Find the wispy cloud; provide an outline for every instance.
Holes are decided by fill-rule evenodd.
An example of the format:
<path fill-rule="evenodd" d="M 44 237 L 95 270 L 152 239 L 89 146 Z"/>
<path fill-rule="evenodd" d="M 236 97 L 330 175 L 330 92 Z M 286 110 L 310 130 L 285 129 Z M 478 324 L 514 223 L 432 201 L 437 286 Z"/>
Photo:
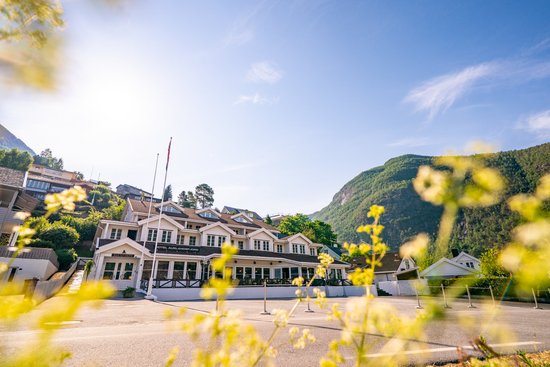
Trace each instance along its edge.
<path fill-rule="evenodd" d="M 496 88 L 508 85 L 525 83 L 537 79 L 550 78 L 550 63 L 543 53 L 550 48 L 550 39 L 546 39 L 522 53 L 514 57 L 496 60 L 469 66 L 461 70 L 434 77 L 422 83 L 410 91 L 405 97 L 403 101 L 414 105 L 416 111 L 426 112 L 430 119 L 444 112 L 452 106 L 462 97 L 479 87 L 487 87 Z"/>
<path fill-rule="evenodd" d="M 427 111 L 430 119 L 439 113 L 443 112 L 453 105 L 457 99 L 465 95 L 480 79 L 495 73 L 499 68 L 497 64 L 493 63 L 486 63 L 469 67 L 457 72 L 439 76 L 424 83 L 409 92 L 403 101 L 414 104 L 417 111 Z"/>
<path fill-rule="evenodd" d="M 270 98 L 263 96 L 258 93 L 254 93 L 256 94 L 246 95 L 240 95 L 234 103 L 235 104 L 242 104 L 247 103 L 260 105 L 273 104 L 277 102 L 279 98 Z"/>
<path fill-rule="evenodd" d="M 249 81 L 256 82 L 264 82 L 272 84 L 276 83 L 281 80 L 283 75 L 283 71 L 276 65 L 266 61 L 254 63 L 251 67 L 246 76 Z"/>
<path fill-rule="evenodd" d="M 392 147 L 411 147 L 411 148 L 427 146 L 435 144 L 426 137 L 413 137 L 411 138 L 404 138 L 387 144 L 387 146 Z"/>
<path fill-rule="evenodd" d="M 242 46 L 252 41 L 256 35 L 256 24 L 261 23 L 261 19 L 266 16 L 269 12 L 278 2 L 263 0 L 237 18 L 231 25 L 230 28 L 225 36 L 223 41 L 225 46 Z"/>
<path fill-rule="evenodd" d="M 531 133 L 535 134 L 541 138 L 546 138 L 550 137 L 550 109 L 544 111 L 533 114 L 525 118 L 520 121 L 519 127 Z"/>

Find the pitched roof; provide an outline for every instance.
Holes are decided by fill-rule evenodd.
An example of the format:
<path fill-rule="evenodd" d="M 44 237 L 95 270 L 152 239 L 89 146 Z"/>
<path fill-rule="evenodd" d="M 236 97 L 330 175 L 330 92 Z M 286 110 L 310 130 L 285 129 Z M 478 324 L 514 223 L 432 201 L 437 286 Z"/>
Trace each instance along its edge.
<path fill-rule="evenodd" d="M 381 261 L 381 265 L 375 266 L 375 273 L 390 272 L 395 272 L 399 270 L 399 266 L 402 260 L 398 252 L 387 252 Z M 366 267 L 365 257 L 360 257 L 356 257 L 351 260 L 352 267 Z"/>
<path fill-rule="evenodd" d="M 17 258 L 22 259 L 48 260 L 57 267 L 59 266 L 57 256 L 54 250 L 50 248 L 25 247 L 25 251 L 18 254 Z M 13 252 L 6 246 L 0 246 L 0 257 L 9 258 L 13 257 Z"/>
<path fill-rule="evenodd" d="M 224 213 L 219 213 L 219 218 L 209 218 L 200 216 L 200 215 L 196 213 L 202 209 L 184 208 L 172 202 L 173 205 L 179 208 L 182 212 L 182 214 L 166 212 L 162 213 L 176 218 L 173 219 L 180 220 L 183 218 L 190 221 L 197 220 L 197 221 L 220 222 L 227 225 L 242 226 L 253 228 L 265 228 L 266 230 L 278 232 L 278 229 L 262 221 L 255 218 L 251 218 L 252 223 L 244 223 L 236 221 L 231 218 L 232 214 Z M 133 199 L 128 199 L 131 207 L 134 212 L 147 214 L 149 209 L 149 201 L 145 200 L 144 201 Z M 159 213 L 159 208 L 155 207 L 155 203 L 153 203 L 153 207 L 152 214 L 155 214 Z"/>
<path fill-rule="evenodd" d="M 246 209 L 239 208 L 227 206 L 223 206 L 222 213 L 231 214 L 244 213 L 250 216 L 250 215 L 255 219 L 259 220 L 263 220 L 263 218 L 258 214 L 254 211 Z"/>
<path fill-rule="evenodd" d="M 25 172 L 12 169 L 4 167 L 0 167 L 0 183 L 5 184 L 3 185 L 11 186 L 19 188 L 23 187 L 24 182 L 25 178 Z"/>

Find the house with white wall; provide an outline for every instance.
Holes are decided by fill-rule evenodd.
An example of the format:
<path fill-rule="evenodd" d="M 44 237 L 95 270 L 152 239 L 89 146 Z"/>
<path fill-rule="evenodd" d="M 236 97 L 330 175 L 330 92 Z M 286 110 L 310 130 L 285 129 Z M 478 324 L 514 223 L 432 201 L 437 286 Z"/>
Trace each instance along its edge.
<path fill-rule="evenodd" d="M 411 257 L 401 257 L 399 252 L 387 252 L 375 268 L 374 275 L 374 282 L 376 286 L 380 282 L 391 281 L 395 281 L 403 279 L 407 279 L 418 278 L 418 274 L 417 267 L 414 261 Z M 352 267 L 349 271 L 353 271 L 354 267 L 366 267 L 366 262 L 364 257 L 358 257 L 351 260 Z"/>
<path fill-rule="evenodd" d="M 452 278 L 474 276 L 480 271 L 480 260 L 469 254 L 463 251 L 458 254 L 455 253 L 453 258 L 448 258 L 444 257 L 428 267 L 419 274 L 425 278 Z"/>
<path fill-rule="evenodd" d="M 128 198 L 121 221 L 101 220 L 94 241 L 96 247 L 94 258 L 95 265 L 90 278 L 109 280 L 120 290 L 129 286 L 143 291 L 147 289 L 149 280 L 153 279 L 153 295 L 155 288 L 180 288 L 197 287 L 214 274 L 211 265 L 212 261 L 221 256 L 222 243 L 230 243 L 239 248 L 239 252 L 227 266 L 231 271 L 231 276 L 237 283 L 265 280 L 276 284 L 288 282 L 292 279 L 301 276 L 307 279 L 313 277 L 315 269 L 319 262 L 317 256 L 322 244 L 314 243 L 301 233 L 285 237 L 274 227 L 243 212 L 234 214 L 218 212 L 213 208 L 198 209 L 184 208 L 173 202 L 153 203 Z M 329 268 L 329 278 L 344 279 L 348 264 L 336 260 Z M 155 267 L 152 260 L 156 248 L 156 254 Z"/>
<path fill-rule="evenodd" d="M 8 282 L 21 283 L 26 280 L 35 278 L 39 280 L 47 280 L 57 271 L 59 266 L 57 256 L 52 248 L 43 248 L 25 247 L 23 251 L 14 259 L 12 259 L 14 253 L 10 247 L 6 246 L 0 246 L 0 263 L 8 264 L 8 270 L 0 275 L 0 282 Z"/>

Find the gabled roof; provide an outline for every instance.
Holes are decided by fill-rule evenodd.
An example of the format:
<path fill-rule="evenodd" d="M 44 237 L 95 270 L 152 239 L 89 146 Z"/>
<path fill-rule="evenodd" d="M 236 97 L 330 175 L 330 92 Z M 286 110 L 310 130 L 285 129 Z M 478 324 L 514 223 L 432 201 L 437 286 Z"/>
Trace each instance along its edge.
<path fill-rule="evenodd" d="M 115 240 L 114 242 L 110 242 L 104 245 L 105 246 L 100 246 L 96 251 L 96 253 L 100 253 L 103 252 L 108 251 L 119 246 L 127 244 L 138 251 L 142 251 L 146 254 L 151 256 L 151 252 L 145 247 L 139 243 L 129 238 L 122 238 L 124 239 Z"/>
<path fill-rule="evenodd" d="M 208 207 L 209 208 L 204 208 L 196 210 L 195 213 L 199 215 L 206 212 L 209 212 L 213 214 L 219 218 L 221 218 L 221 213 L 217 212 L 215 209 Z"/>
<path fill-rule="evenodd" d="M 229 233 L 233 235 L 237 234 L 223 223 L 219 222 L 214 222 L 199 229 L 199 232 L 203 232 L 213 228 L 216 227 L 220 227 L 227 231 Z"/>
<path fill-rule="evenodd" d="M 459 258 L 466 258 L 473 261 L 480 262 L 480 260 L 469 254 L 463 251 L 461 253 L 455 257 L 450 260 L 457 262 L 461 259 Z"/>
<path fill-rule="evenodd" d="M 165 214 L 164 212 L 161 217 L 163 219 L 167 221 L 175 226 L 180 229 L 185 229 L 185 227 L 184 226 Z M 156 221 L 158 221 L 159 217 L 159 215 L 155 215 L 153 216 L 152 216 L 148 219 L 143 219 L 137 222 L 140 225 Z"/>
<path fill-rule="evenodd" d="M 259 220 L 263 220 L 263 218 L 258 214 L 254 211 L 246 209 L 239 208 L 227 206 L 223 206 L 222 213 L 231 214 L 244 213 L 250 216 L 255 219 Z"/>
<path fill-rule="evenodd" d="M 296 238 L 300 237 L 310 244 L 314 243 L 311 240 L 301 233 L 298 233 L 291 236 L 282 238 L 282 240 L 284 240 L 290 242 Z"/>
<path fill-rule="evenodd" d="M 23 187 L 25 179 L 26 172 L 8 168 L 4 167 L 0 167 L 0 183 L 5 184 L 3 185 L 19 188 Z"/>
<path fill-rule="evenodd" d="M 384 257 L 379 261 L 382 263 L 375 267 L 375 273 L 387 273 L 391 272 L 391 273 L 399 271 L 399 267 L 403 259 L 398 252 L 387 252 Z M 365 257 L 361 256 L 360 257 L 356 257 L 351 260 L 352 267 L 366 267 Z"/>
<path fill-rule="evenodd" d="M 256 235 L 260 233 L 264 233 L 268 235 L 274 239 L 275 240 L 279 239 L 273 233 L 269 231 L 264 228 L 260 228 L 260 229 L 248 234 L 247 235 L 248 238 L 252 238 L 256 236 Z"/>
<path fill-rule="evenodd" d="M 476 269 L 472 269 L 458 263 L 450 259 L 443 257 L 436 262 L 425 269 L 421 272 L 421 276 L 425 276 L 444 264 L 447 264 L 452 267 L 463 270 L 467 271 L 469 273 L 476 273 L 477 271 Z M 443 274 L 439 276 L 451 275 L 455 275 L 453 274 Z"/>
<path fill-rule="evenodd" d="M 231 219 L 236 220 L 237 218 L 241 218 L 245 219 L 248 223 L 253 223 L 253 219 L 250 217 L 245 213 L 238 213 L 231 216 Z"/>

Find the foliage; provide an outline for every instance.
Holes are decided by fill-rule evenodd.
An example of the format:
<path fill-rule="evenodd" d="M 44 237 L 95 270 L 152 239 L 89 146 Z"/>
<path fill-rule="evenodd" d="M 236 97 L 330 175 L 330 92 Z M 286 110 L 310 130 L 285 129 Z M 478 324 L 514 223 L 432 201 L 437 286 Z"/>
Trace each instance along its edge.
<path fill-rule="evenodd" d="M 204 183 L 199 185 L 195 188 L 195 199 L 198 205 L 199 203 L 201 208 L 207 208 L 212 206 L 214 201 L 214 190 L 207 184 Z"/>
<path fill-rule="evenodd" d="M 85 282 L 87 280 L 92 269 L 95 265 L 94 261 L 92 260 L 88 260 L 85 264 L 83 271 L 84 271 L 84 278 Z"/>
<path fill-rule="evenodd" d="M 505 277 L 509 276 L 509 272 L 506 271 L 502 266 L 499 261 L 500 251 L 496 246 L 485 251 L 480 257 L 480 271 L 482 276 L 486 278 L 495 277 Z"/>
<path fill-rule="evenodd" d="M 195 195 L 190 191 L 185 192 L 185 190 L 179 194 L 178 199 L 178 204 L 183 207 L 186 208 L 196 208 L 197 202 Z"/>
<path fill-rule="evenodd" d="M 269 214 L 268 214 L 265 219 L 264 222 L 269 225 L 273 225 L 273 223 L 272 219 Z"/>
<path fill-rule="evenodd" d="M 315 243 L 321 243 L 330 246 L 336 242 L 336 234 L 332 231 L 332 227 L 328 224 L 319 220 L 311 221 L 308 216 L 299 213 L 293 216 L 287 216 L 281 221 L 278 227 L 282 234 L 289 235 L 293 235 L 297 233 L 302 233 L 312 241 Z"/>
<path fill-rule="evenodd" d="M 30 153 L 13 148 L 9 150 L 0 150 L 0 166 L 26 172 L 30 167 L 33 161 L 32 157 Z"/>
<path fill-rule="evenodd" d="M 136 289 L 132 287 L 126 287 L 122 292 L 124 298 L 133 298 L 135 295 L 135 291 Z"/>
<path fill-rule="evenodd" d="M 169 185 L 165 188 L 163 195 L 163 201 L 171 201 L 172 199 L 172 187 L 173 186 Z"/>
<path fill-rule="evenodd" d="M 76 176 L 77 181 L 78 180 L 84 180 L 84 174 L 81 172 L 77 171 L 74 172 Z"/>
<path fill-rule="evenodd" d="M 73 228 L 61 222 L 55 222 L 40 229 L 36 234 L 36 238 L 40 240 L 49 242 L 54 244 L 54 249 L 65 249 L 72 248 L 78 241 L 80 237 L 77 231 Z"/>
<path fill-rule="evenodd" d="M 33 156 L 34 163 L 45 166 L 52 169 L 59 170 L 63 170 L 63 162 L 62 158 L 57 158 L 53 156 L 51 149 L 47 148 L 38 155 Z"/>
<path fill-rule="evenodd" d="M 362 235 L 355 232 L 356 228 L 368 219 L 366 215 L 370 206 L 375 204 L 384 205 L 388 214 L 384 219 L 386 241 L 391 248 L 395 249 L 418 233 L 427 233 L 431 238 L 435 238 L 443 208 L 422 200 L 416 193 L 411 182 L 416 176 L 419 167 L 425 165 L 436 167 L 436 157 L 406 155 L 388 160 L 384 165 L 363 172 L 343 186 L 327 207 L 312 215 L 312 219 L 319 219 L 332 225 L 339 238 L 357 241 L 362 240 Z M 501 247 L 510 241 L 513 228 L 521 223 L 521 217 L 509 208 L 504 201 L 489 207 L 475 208 L 461 207 L 458 211 L 450 242 L 451 247 L 466 251 L 477 257 L 486 249 L 493 246 Z M 544 173 L 550 171 L 550 143 L 526 149 L 485 155 L 485 163 L 487 167 L 498 169 L 504 177 L 507 185 L 503 193 L 503 198 L 508 198 L 516 194 L 533 192 L 538 181 Z"/>
<path fill-rule="evenodd" d="M 121 220 L 123 211 L 124 211 L 126 205 L 126 201 L 117 195 L 113 195 L 112 200 L 109 201 L 110 205 L 102 210 L 102 219 L 117 220 Z"/>
<path fill-rule="evenodd" d="M 88 198 L 90 202 L 96 209 L 101 210 L 105 209 L 112 205 L 115 200 L 117 195 L 113 193 L 109 186 L 102 184 L 97 184 L 88 194 Z"/>
<path fill-rule="evenodd" d="M 93 240 L 99 222 L 102 218 L 102 214 L 94 209 L 92 209 L 85 218 L 81 218 L 73 216 L 67 215 L 62 215 L 60 218 L 60 222 L 75 229 L 78 232 L 80 241 L 89 241 Z"/>
<path fill-rule="evenodd" d="M 27 366 L 58 366 L 71 356 L 69 352 L 53 347 L 52 342 L 53 334 L 60 328 L 64 321 L 72 320 L 86 302 L 99 300 L 113 295 L 113 289 L 108 284 L 96 282 L 90 282 L 82 285 L 78 292 L 64 297 L 58 297 L 41 310 L 37 318 L 33 318 L 32 324 L 38 331 L 37 338 L 25 343 L 21 348 L 11 351 L 0 359 L 0 366 L 4 367 Z M 73 210 L 77 201 L 82 201 L 86 196 L 84 190 L 78 186 L 54 195 L 46 195 L 46 205 L 47 213 L 43 218 L 25 222 L 22 226 L 14 228 L 18 233 L 18 238 L 14 253 L 9 262 L 0 264 L 0 277 L 3 277 L 18 255 L 32 242 L 35 231 L 30 225 L 40 228 L 48 220 L 49 216 L 61 209 L 68 210 Z M 8 330 L 19 321 L 29 320 L 28 313 L 34 309 L 37 303 L 35 299 L 9 296 L 14 293 L 13 283 L 0 283 L 0 327 L 4 330 Z M 20 220 L 25 220 L 31 214 L 19 212 L 15 217 Z M 0 340 L 0 349 L 5 349 Z M 71 257 L 69 249 L 66 254 Z"/>
<path fill-rule="evenodd" d="M 68 270 L 72 263 L 76 260 L 78 256 L 76 252 L 73 248 L 64 248 L 62 249 L 56 249 L 55 251 L 58 258 L 59 265 L 59 269 L 62 270 Z"/>

